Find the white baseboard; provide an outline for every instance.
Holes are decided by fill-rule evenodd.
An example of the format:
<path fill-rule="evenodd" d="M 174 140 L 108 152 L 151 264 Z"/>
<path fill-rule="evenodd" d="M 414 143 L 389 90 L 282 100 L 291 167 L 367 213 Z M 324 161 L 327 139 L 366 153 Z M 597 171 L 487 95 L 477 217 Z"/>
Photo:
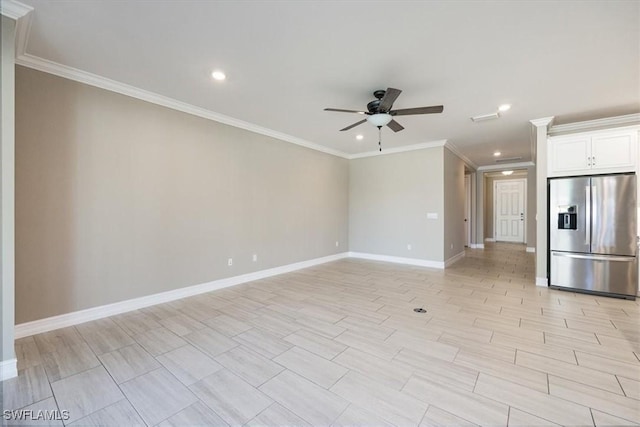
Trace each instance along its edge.
<path fill-rule="evenodd" d="M 445 262 L 401 257 L 383 255 L 366 253 L 354 252 L 348 252 L 349 257 L 359 258 L 363 259 L 403 264 L 419 266 L 432 268 L 443 269 L 445 268 Z"/>
<path fill-rule="evenodd" d="M 484 249 L 484 244 L 482 243 L 471 243 L 469 247 L 472 249 Z"/>
<path fill-rule="evenodd" d="M 546 287 L 548 286 L 548 282 L 546 277 L 536 277 L 536 281 L 535 282 L 536 286 Z"/>
<path fill-rule="evenodd" d="M 8 379 L 16 377 L 18 375 L 17 368 L 17 359 L 13 358 L 5 361 L 0 361 L 0 382 Z"/>
<path fill-rule="evenodd" d="M 461 259 L 465 256 L 465 252 L 463 251 L 451 257 L 444 262 L 445 266 L 445 268 L 448 267 Z"/>
<path fill-rule="evenodd" d="M 485 238 L 485 241 L 488 242 L 496 242 L 495 238 Z"/>
<path fill-rule="evenodd" d="M 527 247 L 526 250 L 526 252 L 531 253 L 535 253 L 536 249 L 535 251 L 535 247 Z"/>
<path fill-rule="evenodd" d="M 178 289 L 101 306 L 91 308 L 15 325 L 15 338 L 17 339 L 102 318 L 107 317 L 142 308 L 220 289 L 248 282 L 282 274 L 345 258 L 349 256 L 347 252 L 337 254 L 268 269 Z"/>

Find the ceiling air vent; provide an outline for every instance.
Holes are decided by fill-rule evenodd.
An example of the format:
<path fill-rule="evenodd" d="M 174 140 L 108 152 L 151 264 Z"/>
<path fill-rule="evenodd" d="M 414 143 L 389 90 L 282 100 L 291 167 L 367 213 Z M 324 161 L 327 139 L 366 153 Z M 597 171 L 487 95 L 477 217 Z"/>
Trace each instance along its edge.
<path fill-rule="evenodd" d="M 523 159 L 522 158 L 520 155 L 519 157 L 515 157 L 496 159 L 495 162 L 498 163 L 504 163 L 511 162 L 515 161 Z"/>
<path fill-rule="evenodd" d="M 495 112 L 495 113 L 488 114 L 471 117 L 471 120 L 474 122 L 486 121 L 489 120 L 498 119 L 500 116 L 499 112 Z"/>

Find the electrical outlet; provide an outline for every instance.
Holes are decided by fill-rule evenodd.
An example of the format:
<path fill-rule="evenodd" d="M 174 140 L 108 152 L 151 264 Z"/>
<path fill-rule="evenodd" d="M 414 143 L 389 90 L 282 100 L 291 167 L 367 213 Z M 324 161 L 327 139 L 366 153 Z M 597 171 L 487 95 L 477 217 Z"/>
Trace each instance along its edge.
<path fill-rule="evenodd" d="M 253 262 L 256 262 L 258 258 L 257 254 L 253 254 L 252 259 Z"/>
<path fill-rule="evenodd" d="M 232 266 L 233 264 L 233 260 L 234 259 L 230 258 L 228 260 L 228 266 Z"/>
<path fill-rule="evenodd" d="M 336 247 L 339 247 L 339 241 L 336 241 L 335 244 Z"/>
<path fill-rule="evenodd" d="M 407 250 L 410 250 L 408 251 L 412 250 L 412 245 L 410 244 L 407 245 Z"/>
<path fill-rule="evenodd" d="M 454 248 L 454 244 L 452 243 L 450 246 L 451 250 L 452 249 Z"/>

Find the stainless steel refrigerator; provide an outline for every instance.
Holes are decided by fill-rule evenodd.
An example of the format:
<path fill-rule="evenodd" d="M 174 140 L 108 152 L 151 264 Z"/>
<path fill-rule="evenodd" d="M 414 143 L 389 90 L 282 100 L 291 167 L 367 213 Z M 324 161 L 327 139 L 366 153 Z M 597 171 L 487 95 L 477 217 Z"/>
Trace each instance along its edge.
<path fill-rule="evenodd" d="M 637 250 L 636 175 L 632 174 L 605 175 L 549 179 L 549 282 L 550 286 L 573 290 L 608 294 L 614 296 L 632 298 L 636 296 L 638 284 Z"/>

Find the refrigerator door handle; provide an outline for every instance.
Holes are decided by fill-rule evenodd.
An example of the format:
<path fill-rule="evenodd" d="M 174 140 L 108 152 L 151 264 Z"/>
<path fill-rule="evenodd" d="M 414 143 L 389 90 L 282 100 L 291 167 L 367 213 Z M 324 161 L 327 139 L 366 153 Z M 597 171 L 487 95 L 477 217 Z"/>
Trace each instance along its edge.
<path fill-rule="evenodd" d="M 598 213 L 596 203 L 591 203 L 591 220 L 594 224 L 598 219 Z M 598 188 L 594 185 L 592 185 L 591 188 L 591 196 L 593 200 L 597 200 L 596 192 Z"/>
<path fill-rule="evenodd" d="M 591 241 L 591 210 L 592 206 L 591 201 L 591 186 L 586 186 L 585 189 L 586 202 L 585 217 L 585 245 L 590 245 Z"/>
<path fill-rule="evenodd" d="M 636 259 L 636 257 L 630 256 L 611 256 L 582 254 L 568 253 L 556 252 L 552 252 L 552 255 L 558 257 L 563 257 L 579 259 L 598 260 L 607 261 L 611 261 L 634 262 Z"/>

